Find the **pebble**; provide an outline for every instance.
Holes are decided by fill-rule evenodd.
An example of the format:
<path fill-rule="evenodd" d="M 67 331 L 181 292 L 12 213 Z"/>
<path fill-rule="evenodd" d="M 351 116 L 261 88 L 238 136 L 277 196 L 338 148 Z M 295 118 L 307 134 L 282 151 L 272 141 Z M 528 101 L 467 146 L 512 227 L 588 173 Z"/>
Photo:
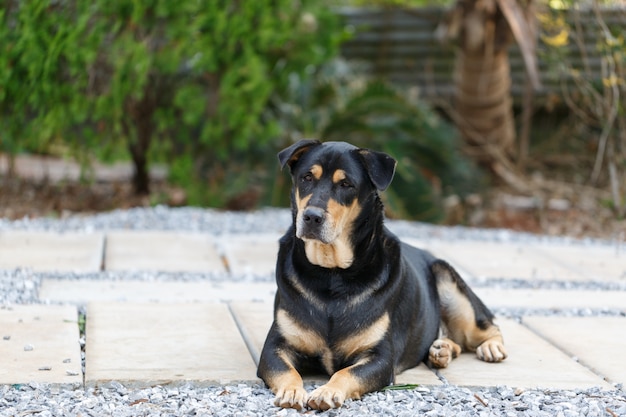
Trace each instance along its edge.
<path fill-rule="evenodd" d="M 8 415 L 26 415 L 32 410 L 47 410 L 52 415 L 65 415 L 70 410 L 72 415 L 184 415 L 249 416 L 302 416 L 301 412 L 278 408 L 272 405 L 273 394 L 261 385 L 238 385 L 201 387 L 189 384 L 175 388 L 158 386 L 144 389 L 132 388 L 116 383 L 94 389 L 80 390 L 57 388 L 42 384 L 0 386 L 0 408 Z M 407 416 L 420 415 L 433 416 L 452 415 L 456 417 L 493 416 L 597 416 L 607 415 L 606 410 L 610 410 L 616 415 L 626 415 L 626 394 L 618 387 L 611 391 L 603 391 L 599 389 L 551 391 L 527 389 L 512 402 L 507 389 L 470 389 L 447 385 L 428 388 L 430 392 L 413 389 L 381 392 L 364 395 L 362 400 L 347 401 L 342 408 L 326 412 L 324 416 L 350 417 L 367 415 L 388 416 Z M 490 399 L 486 407 L 474 399 L 474 395 Z M 306 386 L 310 391 L 314 386 Z"/>

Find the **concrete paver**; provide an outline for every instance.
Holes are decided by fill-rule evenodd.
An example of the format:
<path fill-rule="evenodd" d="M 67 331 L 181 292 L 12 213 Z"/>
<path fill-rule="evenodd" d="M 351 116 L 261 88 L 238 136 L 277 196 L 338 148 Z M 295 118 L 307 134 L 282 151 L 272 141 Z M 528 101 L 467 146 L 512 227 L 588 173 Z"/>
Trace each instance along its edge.
<path fill-rule="evenodd" d="M 580 309 L 584 308 L 597 309 L 618 309 L 626 312 L 626 291 L 569 290 L 549 289 L 509 289 L 477 287 L 474 291 L 488 307 L 493 308 L 569 309 Z"/>
<path fill-rule="evenodd" d="M 204 234 L 183 233 L 163 231 L 114 231 L 107 233 L 105 257 L 105 270 L 136 270 L 176 272 L 180 271 L 199 272 L 225 272 L 224 266 L 216 250 L 211 236 Z"/>
<path fill-rule="evenodd" d="M 16 305 L 9 308 L 0 308 L 0 384 L 17 384 L 33 382 L 42 382 L 56 384 L 82 384 L 81 355 L 79 340 L 78 313 L 76 308 L 72 306 Z"/>
<path fill-rule="evenodd" d="M 569 354 L 578 358 L 580 362 L 604 376 L 614 383 L 626 384 L 626 363 L 623 359 L 623 354 L 626 349 L 626 317 L 524 317 L 523 322 L 534 331 Z"/>
<path fill-rule="evenodd" d="M 194 382 L 208 384 L 255 380 L 256 368 L 226 305 L 217 303 L 203 304 L 182 303 L 170 304 L 128 303 L 93 303 L 88 305 L 87 314 L 86 368 L 85 383 L 90 386 L 96 386 L 113 380 L 133 386 L 150 386 L 156 384 Z"/>
<path fill-rule="evenodd" d="M 246 274 L 261 275 L 273 275 L 275 271 L 280 235 L 274 234 L 261 234 L 253 235 L 239 235 L 223 237 L 219 239 L 218 244 L 222 249 L 226 258 L 229 270 L 236 275 Z"/>
<path fill-rule="evenodd" d="M 101 270 L 104 240 L 103 234 L 99 233 L 88 234 L 84 233 L 66 233 L 62 234 L 46 232 L 2 231 L 0 235 L 0 269 L 13 269 L 19 267 L 31 268 L 36 271 L 87 272 L 95 272 Z"/>
<path fill-rule="evenodd" d="M 546 256 L 570 268 L 579 272 L 586 280 L 613 281 L 626 282 L 626 245 L 622 244 L 618 246 L 543 246 L 542 251 Z"/>
<path fill-rule="evenodd" d="M 461 270 L 468 272 L 472 276 L 478 278 L 502 278 L 554 280 L 583 280 L 583 276 L 561 264 L 546 257 L 541 254 L 543 247 L 538 245 L 486 242 L 473 242 L 458 241 L 456 242 L 433 242 L 429 245 L 432 252 L 455 265 L 459 265 Z"/>
<path fill-rule="evenodd" d="M 256 364 L 271 323 L 275 282 L 230 282 L 227 275 L 274 275 L 279 235 L 213 236 L 193 233 L 129 231 L 120 230 L 103 233 L 0 232 L 0 268 L 28 267 L 38 271 L 98 272 L 103 264 L 108 270 L 181 271 L 224 274 L 225 281 L 109 280 L 42 279 L 39 298 L 53 303 L 88 304 L 86 384 L 93 386 L 115 380 L 136 386 L 193 381 L 206 384 L 256 380 Z M 488 364 L 476 359 L 474 354 L 464 354 L 439 374 L 452 384 L 464 386 L 494 386 L 558 388 L 612 387 L 610 383 L 626 383 L 626 366 L 618 360 L 626 345 L 626 338 L 622 336 L 626 317 L 523 317 L 524 325 L 508 320 L 500 320 L 510 357 L 501 364 Z M 617 247 L 501 244 L 488 242 L 445 242 L 434 240 L 423 242 L 407 240 L 447 260 L 469 277 L 584 281 L 593 279 L 617 282 L 626 281 L 626 249 Z M 8 366 L 0 365 L 0 383 L 22 383 L 32 381 L 78 384 L 82 383 L 76 307 L 66 306 L 36 306 L 0 308 L 0 339 L 0 358 L 7 358 Z M 489 307 L 553 309 L 584 308 L 626 310 L 626 291 L 601 291 L 565 289 L 511 289 L 476 287 L 475 291 Z M 436 373 L 422 365 L 398 375 L 396 383 L 442 384 Z M 23 350 L 26 345 L 34 345 L 33 350 Z"/>
<path fill-rule="evenodd" d="M 273 303 L 265 302 L 233 302 L 229 304 L 231 311 L 254 360 L 257 365 L 267 335 L 273 320 Z"/>
<path fill-rule="evenodd" d="M 506 347 L 509 357 L 501 363 L 492 364 L 481 361 L 472 353 L 465 353 L 453 361 L 448 368 L 439 371 L 450 383 L 465 386 L 488 386 L 507 385 L 512 387 L 531 388 L 547 388 L 562 389 L 585 388 L 598 386 L 609 390 L 612 386 L 585 367 L 579 364 L 561 351 L 523 326 L 511 320 L 498 320 L 498 324 L 502 330 Z"/>
<path fill-rule="evenodd" d="M 164 302 L 168 303 L 185 302 L 212 302 L 244 300 L 249 301 L 263 301 L 272 302 L 276 291 L 276 284 L 268 282 L 226 282 L 192 281 L 187 282 L 173 281 L 148 281 L 134 280 L 130 281 L 110 280 L 81 280 L 43 279 L 38 293 L 41 300 L 58 303 L 70 303 L 84 305 L 93 302 Z"/>

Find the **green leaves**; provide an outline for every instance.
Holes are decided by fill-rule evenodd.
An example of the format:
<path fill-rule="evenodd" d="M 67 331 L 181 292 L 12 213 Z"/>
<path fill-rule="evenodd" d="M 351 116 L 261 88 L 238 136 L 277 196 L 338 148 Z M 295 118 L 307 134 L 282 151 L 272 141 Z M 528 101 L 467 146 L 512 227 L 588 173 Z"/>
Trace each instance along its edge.
<path fill-rule="evenodd" d="M 156 158 L 171 163 L 178 158 L 184 161 L 176 171 L 192 170 L 178 177 L 200 181 L 232 153 L 255 149 L 278 137 L 278 122 L 266 111 L 272 93 L 285 87 L 290 74 L 303 74 L 307 66 L 320 64 L 338 51 L 339 28 L 336 18 L 313 1 L 270 0 L 214 1 L 181 0 L 174 2 L 167 0 L 71 0 L 60 2 L 48 0 L 10 1 L 0 12 L 0 117 L 2 148 L 11 152 L 27 149 L 43 149 L 52 138 L 61 138 L 73 152 L 105 158 L 127 148 L 140 169 L 146 169 L 145 159 Z M 322 32 L 317 26 L 319 18 L 326 23 Z M 190 163 L 188 152 L 196 162 Z"/>

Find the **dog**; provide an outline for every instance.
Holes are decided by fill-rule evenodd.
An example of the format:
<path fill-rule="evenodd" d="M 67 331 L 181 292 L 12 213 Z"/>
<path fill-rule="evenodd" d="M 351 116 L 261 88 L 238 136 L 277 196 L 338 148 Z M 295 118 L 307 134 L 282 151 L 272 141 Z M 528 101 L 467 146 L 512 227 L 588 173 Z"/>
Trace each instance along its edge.
<path fill-rule="evenodd" d="M 385 153 L 359 148 L 344 142 L 322 142 L 307 139 L 298 142 L 281 151 L 278 156 L 281 167 L 289 166 L 293 182 L 291 197 L 293 223 L 280 240 L 276 271 L 277 291 L 274 306 L 274 318 L 259 359 L 258 375 L 275 394 L 275 405 L 284 408 L 327 410 L 341 406 L 346 399 L 359 399 L 363 394 L 381 389 L 393 383 L 398 373 L 426 361 L 436 368 L 444 368 L 463 351 L 474 351 L 479 359 L 489 362 L 500 362 L 507 357 L 500 330 L 493 322 L 494 316 L 450 265 L 427 252 L 403 243 L 384 226 L 383 204 L 378 193 L 390 186 L 397 162 Z M 330 375 L 328 382 L 308 394 L 304 388 L 301 374 L 320 372 Z"/>

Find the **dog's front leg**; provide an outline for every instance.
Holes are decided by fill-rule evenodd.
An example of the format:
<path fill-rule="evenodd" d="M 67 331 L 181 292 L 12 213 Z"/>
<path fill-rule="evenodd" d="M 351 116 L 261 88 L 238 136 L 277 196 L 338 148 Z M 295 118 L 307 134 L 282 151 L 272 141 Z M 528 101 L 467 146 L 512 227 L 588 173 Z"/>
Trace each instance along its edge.
<path fill-rule="evenodd" d="M 266 355 L 261 358 L 259 369 L 259 375 L 275 394 L 274 405 L 284 408 L 293 408 L 299 410 L 305 406 L 307 399 L 307 393 L 303 386 L 303 379 L 289 359 L 287 354 L 279 351 L 272 359 Z"/>
<path fill-rule="evenodd" d="M 333 374 L 328 382 L 315 390 L 309 395 L 308 406 L 311 408 L 324 411 L 333 408 L 340 407 L 346 399 L 360 399 L 363 394 L 382 388 L 394 381 L 393 365 L 390 360 L 373 355 L 361 359 L 353 365 L 342 369 Z"/>
<path fill-rule="evenodd" d="M 296 369 L 296 364 L 294 361 L 294 354 L 289 347 L 285 345 L 283 340 L 274 327 L 272 327 L 265 344 L 259 362 L 258 375 L 276 395 L 274 402 L 275 405 L 283 408 L 292 408 L 300 410 L 305 406 L 307 399 L 307 393 L 303 386 L 303 381 L 301 376 Z"/>

